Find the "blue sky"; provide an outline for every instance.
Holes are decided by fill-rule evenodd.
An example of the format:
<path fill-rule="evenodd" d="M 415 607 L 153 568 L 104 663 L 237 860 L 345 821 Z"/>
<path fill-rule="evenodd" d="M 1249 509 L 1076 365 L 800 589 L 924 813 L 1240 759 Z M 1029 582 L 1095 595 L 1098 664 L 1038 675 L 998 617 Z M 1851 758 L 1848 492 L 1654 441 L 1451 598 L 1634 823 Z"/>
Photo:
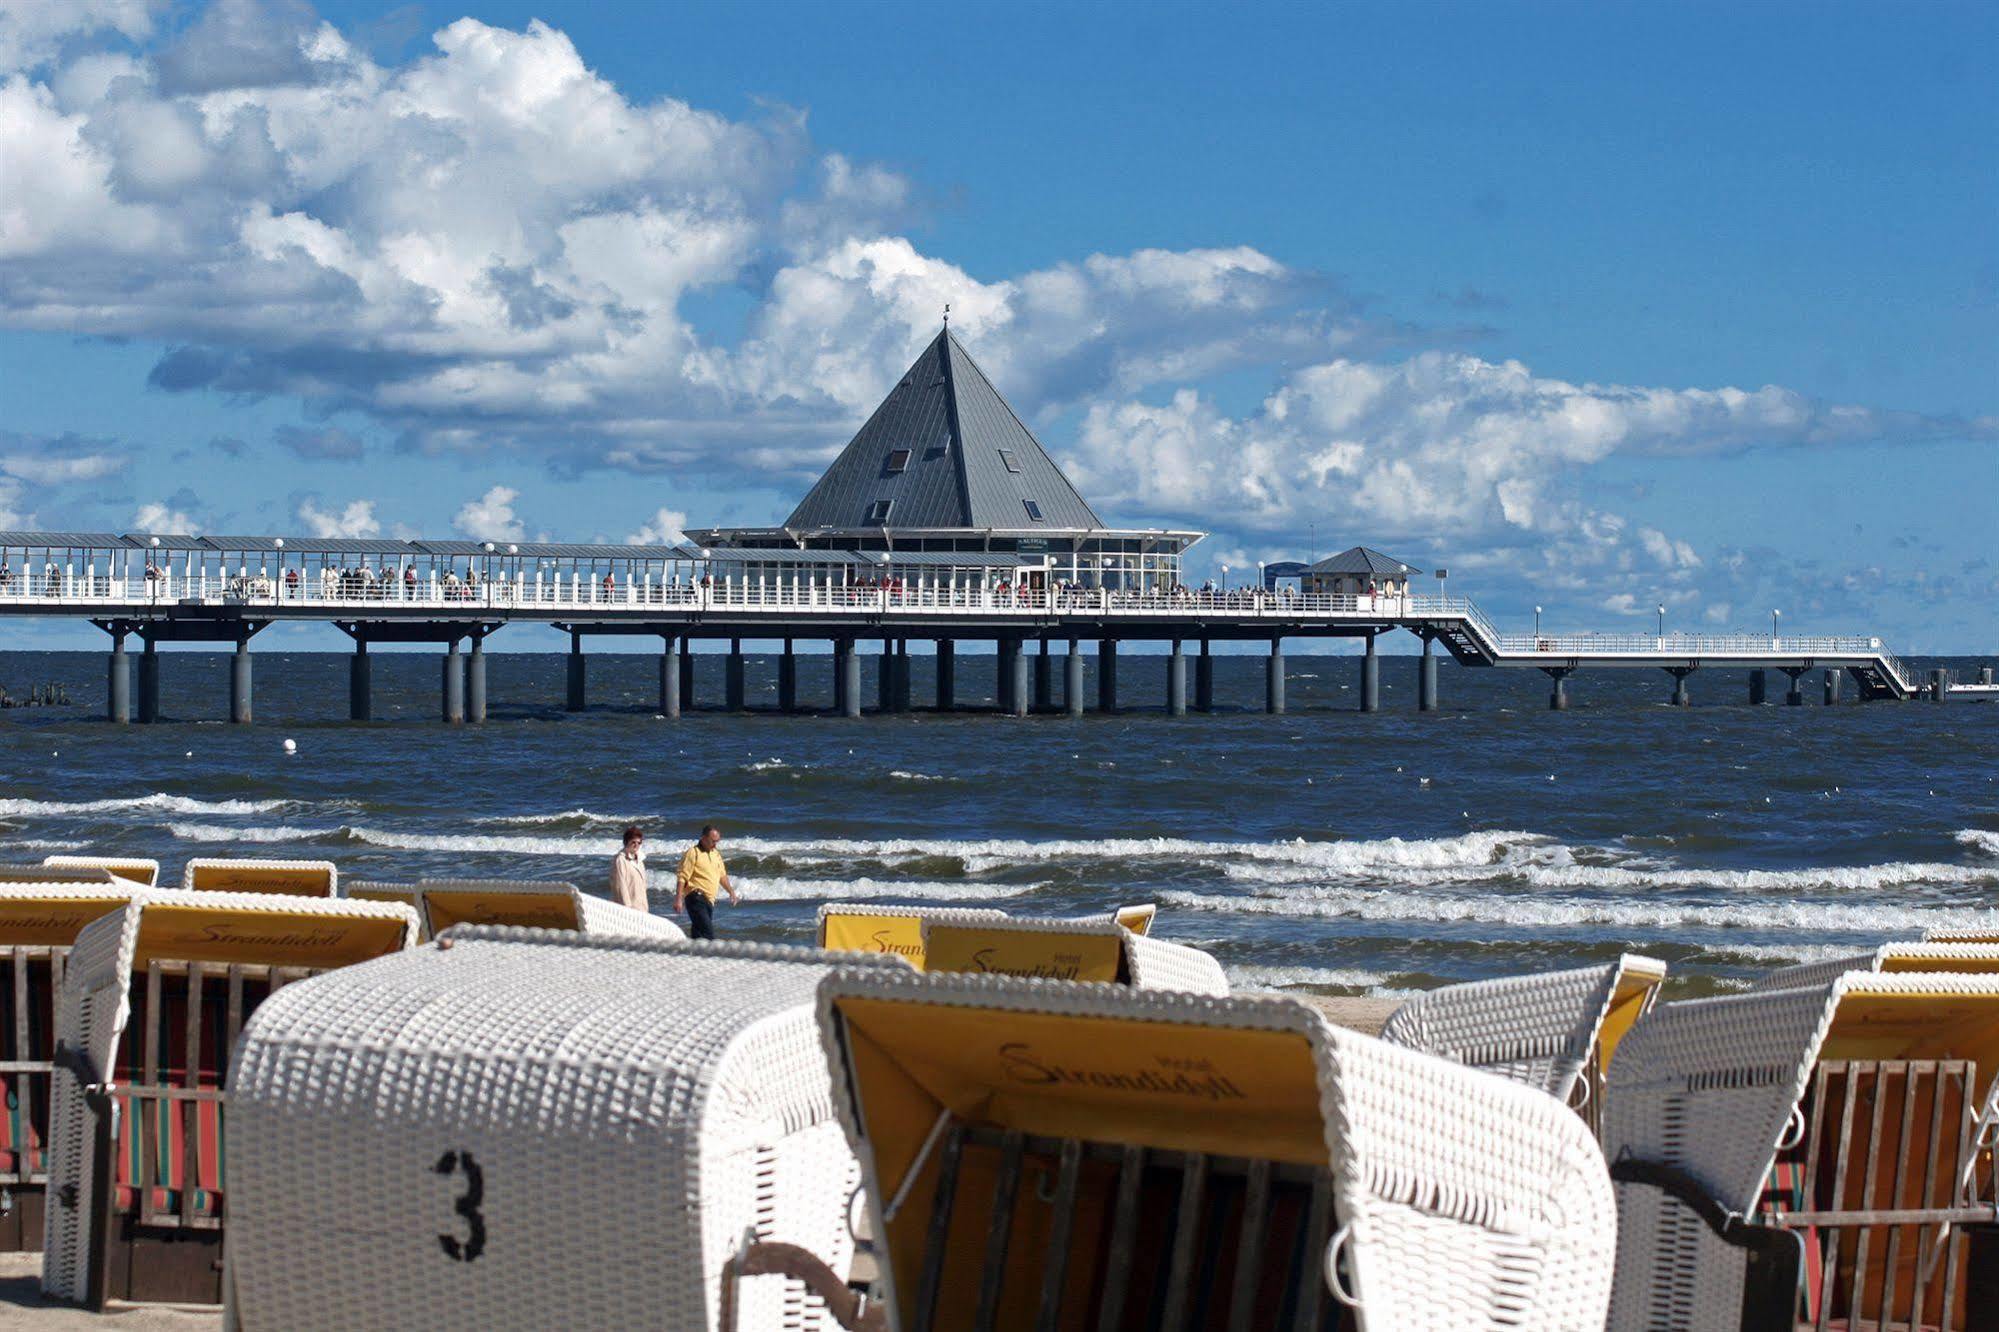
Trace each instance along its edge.
<path fill-rule="evenodd" d="M 1999 12 L 1991 6 L 949 6 L 923 16 L 879 6 L 432 4 L 0 0 L 0 526 L 635 537 L 697 523 L 776 520 L 930 334 L 947 299 L 966 343 L 1109 518 L 1211 528 L 1196 563 L 1290 557 L 1364 541 L 1452 574 L 1499 618 L 1612 629 L 1664 602 L 1676 624 L 1748 628 L 1779 606 L 1799 630 L 1879 630 L 1906 651 L 1990 651 L 1999 632 L 1999 214 Z"/>

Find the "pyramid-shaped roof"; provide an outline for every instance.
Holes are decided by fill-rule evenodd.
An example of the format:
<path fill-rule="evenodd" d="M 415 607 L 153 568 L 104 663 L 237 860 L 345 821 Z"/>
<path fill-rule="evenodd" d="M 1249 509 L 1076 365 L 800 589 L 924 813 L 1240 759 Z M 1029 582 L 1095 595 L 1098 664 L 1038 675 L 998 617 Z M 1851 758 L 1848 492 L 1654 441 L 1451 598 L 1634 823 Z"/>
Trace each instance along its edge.
<path fill-rule="evenodd" d="M 1399 577 L 1405 574 L 1419 574 L 1423 572 L 1414 566 L 1364 546 L 1356 546 L 1340 553 L 1326 558 L 1310 566 L 1310 572 L 1325 574 L 1358 574 Z"/>
<path fill-rule="evenodd" d="M 1100 530 L 1104 525 L 947 328 L 928 345 L 784 523 L 793 532 L 883 527 L 899 533 L 919 529 Z"/>

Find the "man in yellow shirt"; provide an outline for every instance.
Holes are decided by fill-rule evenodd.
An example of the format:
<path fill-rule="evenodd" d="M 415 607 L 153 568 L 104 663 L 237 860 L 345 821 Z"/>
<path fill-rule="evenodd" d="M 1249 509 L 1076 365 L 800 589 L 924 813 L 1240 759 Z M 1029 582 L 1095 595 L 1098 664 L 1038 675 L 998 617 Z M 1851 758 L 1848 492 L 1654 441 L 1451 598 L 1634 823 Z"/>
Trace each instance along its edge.
<path fill-rule="evenodd" d="M 676 878 L 675 912 L 685 911 L 690 924 L 689 935 L 695 939 L 714 939 L 712 917 L 717 886 L 727 892 L 733 905 L 739 898 L 718 849 L 721 835 L 715 824 L 704 825 L 696 844 L 688 848 L 681 858 Z"/>

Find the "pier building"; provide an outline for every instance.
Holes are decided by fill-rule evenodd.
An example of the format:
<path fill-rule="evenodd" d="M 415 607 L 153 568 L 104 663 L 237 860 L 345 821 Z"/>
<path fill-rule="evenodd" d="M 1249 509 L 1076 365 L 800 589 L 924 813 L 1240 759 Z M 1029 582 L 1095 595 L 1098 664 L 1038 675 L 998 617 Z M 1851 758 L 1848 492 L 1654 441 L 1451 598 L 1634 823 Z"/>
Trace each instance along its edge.
<path fill-rule="evenodd" d="M 110 635 L 105 712 L 114 722 L 159 720 L 159 644 L 213 642 L 231 651 L 228 717 L 254 719 L 252 640 L 274 622 L 328 622 L 350 636 L 350 717 L 372 718 L 372 645 L 430 643 L 440 651 L 440 717 L 471 723 L 487 718 L 485 641 L 508 626 L 550 626 L 568 637 L 566 706 L 587 707 L 588 639 L 615 634 L 659 639 L 659 712 L 675 718 L 696 701 L 696 641 L 725 641 L 719 705 L 744 709 L 745 640 L 779 641 L 778 709 L 801 708 L 799 641 L 831 641 L 831 710 L 861 715 L 861 644 L 879 645 L 874 707 L 892 713 L 913 708 L 909 644 L 935 643 L 934 708 L 957 708 L 956 649 L 963 642 L 993 642 L 999 662 L 998 705 L 1001 713 L 1118 711 L 1120 646 L 1148 640 L 1166 647 L 1166 713 L 1213 710 L 1213 644 L 1245 640 L 1265 645 L 1265 710 L 1286 710 L 1285 641 L 1302 638 L 1359 637 L 1359 709 L 1380 708 L 1380 637 L 1405 630 L 1422 640 L 1415 666 L 1417 707 L 1438 708 L 1437 651 L 1471 667 L 1542 670 L 1551 680 L 1550 707 L 1567 707 L 1567 679 L 1583 668 L 1660 669 L 1672 679 L 1672 702 L 1691 703 L 1690 677 L 1705 669 L 1746 669 L 1751 702 L 1765 702 L 1770 670 L 1788 677 L 1787 704 L 1803 704 L 1805 676 L 1822 673 L 1824 702 L 1835 702 L 1848 678 L 1861 698 L 1947 697 L 1947 679 L 1922 680 L 1873 635 L 1639 634 L 1504 634 L 1467 598 L 1416 593 L 1409 563 L 1363 546 L 1236 588 L 1186 587 L 1181 560 L 1201 531 L 1107 525 L 946 328 L 927 346 L 781 526 L 695 530 L 684 545 L 644 545 L 74 532 L 0 532 L 0 619 L 59 616 L 91 622 Z M 1094 689 L 1086 692 L 1086 658 L 1094 657 Z"/>

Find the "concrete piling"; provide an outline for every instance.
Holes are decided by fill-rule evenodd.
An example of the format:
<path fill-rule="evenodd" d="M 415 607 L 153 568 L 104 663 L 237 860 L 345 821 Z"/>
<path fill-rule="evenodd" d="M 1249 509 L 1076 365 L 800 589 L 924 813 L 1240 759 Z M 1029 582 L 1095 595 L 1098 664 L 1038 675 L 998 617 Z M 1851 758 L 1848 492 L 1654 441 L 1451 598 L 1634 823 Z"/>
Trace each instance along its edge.
<path fill-rule="evenodd" d="M 1569 701 L 1566 689 L 1566 679 L 1571 672 L 1569 668 L 1551 668 L 1546 671 L 1552 680 L 1549 709 L 1557 711 L 1568 710 Z"/>
<path fill-rule="evenodd" d="M 586 659 L 583 652 L 581 634 L 571 631 L 571 645 L 567 660 L 566 693 L 566 710 L 571 711 L 583 711 L 586 706 Z"/>
<path fill-rule="evenodd" d="M 253 721 L 252 672 L 252 661 L 249 649 L 249 639 L 247 635 L 238 638 L 231 664 L 230 719 L 233 724 L 249 724 Z"/>
<path fill-rule="evenodd" d="M 1010 664 L 1011 675 L 1009 691 L 1011 698 L 1011 716 L 1024 717 L 1029 714 L 1030 692 L 1028 655 L 1021 640 L 1014 640 Z"/>
<path fill-rule="evenodd" d="M 1379 710 L 1379 659 L 1377 647 L 1378 634 L 1371 632 L 1366 635 L 1365 652 L 1361 662 L 1360 673 L 1361 694 L 1360 709 L 1364 712 L 1374 712 Z"/>
<path fill-rule="evenodd" d="M 1266 664 L 1266 713 L 1279 716 L 1286 711 L 1286 690 L 1285 667 L 1281 638 L 1272 638 Z"/>
<path fill-rule="evenodd" d="M 115 724 L 128 724 L 131 719 L 131 675 L 129 657 L 125 649 L 125 634 L 120 632 L 113 635 L 113 646 L 107 661 L 107 720 Z"/>
<path fill-rule="evenodd" d="M 740 638 L 732 639 L 725 667 L 725 705 L 729 711 L 740 712 L 745 708 L 745 661 Z"/>
<path fill-rule="evenodd" d="M 372 719 L 372 659 L 369 654 L 368 643 L 366 637 L 356 637 L 349 664 L 349 712 L 351 721 L 367 721 Z"/>
<path fill-rule="evenodd" d="M 1794 669 L 1786 668 L 1785 672 L 1789 680 L 1785 701 L 1787 706 L 1803 706 L 1804 700 L 1801 679 L 1804 673 L 1803 669 Z"/>
<path fill-rule="evenodd" d="M 1098 696 L 1098 710 L 1108 714 L 1118 712 L 1117 667 L 1118 640 L 1104 638 L 1099 643 L 1097 688 Z"/>
<path fill-rule="evenodd" d="M 894 661 L 894 705 L 896 712 L 907 713 L 913 709 L 912 667 L 908 639 L 898 639 Z"/>
<path fill-rule="evenodd" d="M 681 651 L 679 655 L 679 684 L 680 704 L 683 712 L 692 710 L 695 706 L 696 696 L 695 656 L 692 650 L 692 639 L 683 638 Z"/>
<path fill-rule="evenodd" d="M 678 719 L 682 714 L 682 702 L 680 665 L 682 652 L 680 640 L 673 636 L 664 636 L 662 652 L 659 659 L 659 710 L 662 716 L 669 719 Z"/>
<path fill-rule="evenodd" d="M 955 640 L 941 639 L 936 642 L 936 706 L 939 711 L 949 711 L 955 708 Z"/>
<path fill-rule="evenodd" d="M 894 702 L 894 641 L 884 637 L 878 661 L 876 688 L 877 710 L 883 712 L 893 711 Z"/>
<path fill-rule="evenodd" d="M 483 724 L 487 719 L 487 662 L 483 647 L 483 634 L 476 632 L 471 637 L 469 653 L 465 665 L 465 719 L 472 724 Z"/>
<path fill-rule="evenodd" d="M 792 638 L 783 640 L 783 646 L 778 665 L 778 707 L 781 712 L 788 713 L 797 711 L 797 661 Z"/>
<path fill-rule="evenodd" d="M 1034 662 L 1033 695 L 1033 707 L 1036 712 L 1047 712 L 1053 709 L 1053 662 L 1050 653 L 1050 640 L 1044 637 L 1040 642 L 1039 649 Z"/>
<path fill-rule="evenodd" d="M 1434 637 L 1425 633 L 1422 640 L 1422 649 L 1418 671 L 1418 706 L 1420 712 L 1435 712 L 1438 708 L 1438 689 L 1437 662 L 1434 650 Z"/>
<path fill-rule="evenodd" d="M 1749 672 L 1749 701 L 1752 706 L 1763 705 L 1767 700 L 1767 675 L 1764 669 L 1754 669 Z"/>
<path fill-rule="evenodd" d="M 1941 703 L 1946 701 L 1951 679 L 1949 670 L 1944 668 L 1933 668 L 1931 673 L 1930 698 L 1932 702 Z"/>
<path fill-rule="evenodd" d="M 854 639 L 844 639 L 839 642 L 836 654 L 837 658 L 840 700 L 840 708 L 844 716 L 855 719 L 862 715 L 860 672 L 860 659 Z"/>
<path fill-rule="evenodd" d="M 1186 667 L 1186 658 L 1182 641 L 1176 638 L 1172 643 L 1167 665 L 1166 709 L 1170 716 L 1185 716 L 1187 712 Z"/>
<path fill-rule="evenodd" d="M 1064 700 L 1067 713 L 1071 718 L 1081 718 L 1084 712 L 1084 663 L 1079 640 L 1071 639 L 1068 644 L 1068 650 L 1064 660 L 1065 674 Z"/>
<path fill-rule="evenodd" d="M 441 716 L 444 722 L 451 724 L 463 723 L 465 719 L 465 700 L 464 695 L 465 675 L 458 640 L 451 639 L 442 658 Z M 576 677 L 572 670 L 572 692 Z M 578 659 L 579 655 L 572 657 L 572 665 Z"/>
<path fill-rule="evenodd" d="M 1002 638 L 996 641 L 996 678 L 995 689 L 998 708 L 1001 713 L 1011 715 L 1014 711 L 1015 659 L 1020 653 L 1020 643 L 1018 639 Z"/>
<path fill-rule="evenodd" d="M 1692 672 L 1692 668 L 1679 667 L 1666 669 L 1674 681 L 1674 686 L 1671 701 L 1674 706 L 1685 707 L 1690 706 L 1691 702 L 1688 678 Z"/>
<path fill-rule="evenodd" d="M 1195 688 L 1195 707 L 1203 713 L 1211 713 L 1215 710 L 1213 682 L 1213 658 L 1209 639 L 1202 639 L 1200 646 L 1200 651 L 1196 661 Z"/>
<path fill-rule="evenodd" d="M 1834 706 L 1839 702 L 1844 671 L 1838 668 L 1830 668 L 1823 671 L 1822 690 L 1822 702 L 1824 706 Z"/>
<path fill-rule="evenodd" d="M 138 720 L 142 723 L 157 723 L 160 719 L 160 660 L 155 641 L 148 636 L 144 641 L 138 665 Z"/>

